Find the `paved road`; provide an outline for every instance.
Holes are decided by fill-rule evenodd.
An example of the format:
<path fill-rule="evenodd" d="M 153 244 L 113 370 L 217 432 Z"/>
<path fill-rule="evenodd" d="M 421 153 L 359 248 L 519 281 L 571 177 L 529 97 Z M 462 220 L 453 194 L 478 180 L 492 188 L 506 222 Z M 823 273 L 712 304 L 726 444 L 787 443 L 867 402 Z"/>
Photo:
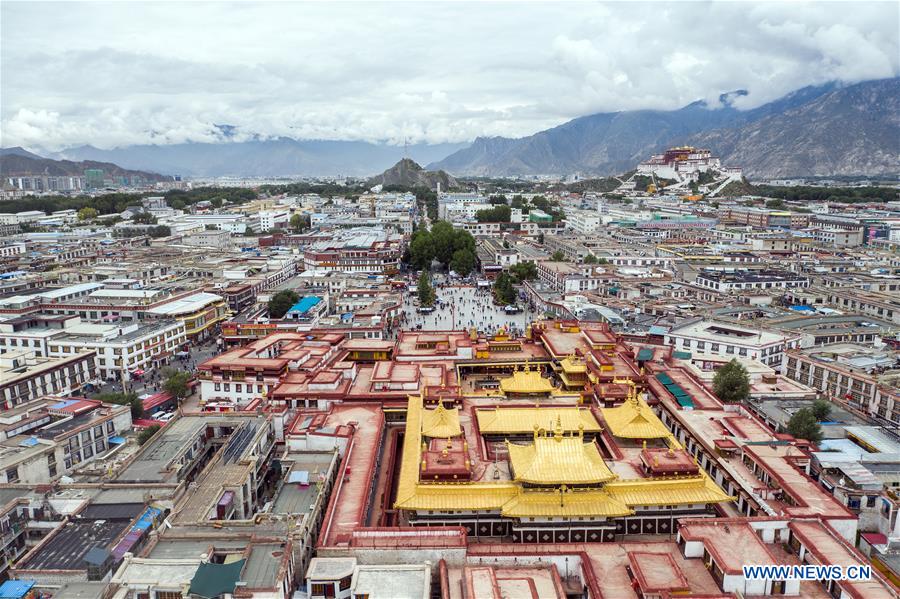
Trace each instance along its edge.
<path fill-rule="evenodd" d="M 421 324 L 423 330 L 456 330 L 476 328 L 483 333 L 495 333 L 500 326 L 505 327 L 512 332 L 521 334 L 532 319 L 533 313 L 528 310 L 526 303 L 519 303 L 526 308 L 521 314 L 506 314 L 501 306 L 495 306 L 489 290 L 478 290 L 471 286 L 458 287 L 454 286 L 443 287 L 437 286 L 436 291 L 437 300 L 434 313 L 428 314 L 419 314 L 414 301 L 418 297 L 407 292 L 404 298 L 404 311 L 407 319 L 402 325 L 403 330 L 414 330 Z"/>
<path fill-rule="evenodd" d="M 147 371 L 140 380 L 134 379 L 126 384 L 127 390 L 132 391 L 140 395 L 150 393 L 155 393 L 161 390 L 164 379 L 161 371 L 167 368 L 189 371 L 193 375 L 196 371 L 196 366 L 200 363 L 221 353 L 213 339 L 200 345 L 193 345 L 189 350 L 190 356 L 185 359 L 173 357 L 168 365 L 154 370 Z M 122 391 L 122 386 L 120 382 L 110 382 L 105 383 L 98 392 L 101 393 Z"/>

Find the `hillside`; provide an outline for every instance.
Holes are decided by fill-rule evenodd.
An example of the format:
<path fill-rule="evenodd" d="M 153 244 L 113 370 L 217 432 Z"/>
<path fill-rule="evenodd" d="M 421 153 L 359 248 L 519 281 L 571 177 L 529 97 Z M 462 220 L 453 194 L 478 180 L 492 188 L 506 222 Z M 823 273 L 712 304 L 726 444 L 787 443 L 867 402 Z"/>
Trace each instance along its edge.
<path fill-rule="evenodd" d="M 712 108 L 700 101 L 674 111 L 631 111 L 585 116 L 524 138 L 479 138 L 472 145 L 428 166 L 433 169 L 443 169 L 455 175 L 498 176 L 581 173 L 585 175 L 608 175 L 629 170 L 651 154 L 672 146 L 692 143 L 706 147 L 721 155 L 726 165 L 742 166 L 756 176 L 771 177 L 780 176 L 791 169 L 791 175 L 836 174 L 868 174 L 890 166 L 888 157 L 899 155 L 897 125 L 897 79 L 873 81 L 844 87 L 834 84 L 804 88 L 775 101 L 751 110 L 741 111 L 732 106 L 731 100 L 742 92 L 722 95 L 720 106 Z M 826 156 L 833 147 L 841 147 L 846 151 L 830 158 Z M 778 162 L 795 153 L 805 157 L 787 161 L 786 167 Z M 840 123 L 848 118 L 853 119 L 841 128 Z M 754 139 L 766 140 L 755 146 Z"/>
<path fill-rule="evenodd" d="M 113 163 L 92 161 L 55 160 L 38 157 L 23 150 L 27 156 L 20 152 L 21 148 L 3 149 L 0 155 L 0 177 L 24 175 L 76 176 L 83 176 L 86 169 L 100 169 L 104 171 L 104 175 L 110 177 L 142 177 L 150 182 L 171 180 L 171 178 L 157 173 L 125 169 Z"/>
<path fill-rule="evenodd" d="M 371 178 L 366 182 L 370 186 L 381 185 L 386 186 L 419 187 L 423 186 L 433 190 L 440 184 L 442 190 L 448 190 L 457 186 L 457 180 L 444 171 L 427 171 L 414 161 L 408 158 L 404 158 L 378 176 Z"/>
<path fill-rule="evenodd" d="M 694 136 L 688 140 L 691 144 L 710 148 L 722 158 L 724 164 L 743 166 L 745 174 L 751 178 L 774 178 L 800 176 L 893 175 L 900 173 L 900 79 L 890 79 L 853 86 L 831 92 L 791 110 L 771 115 L 739 128 L 715 130 Z"/>
<path fill-rule="evenodd" d="M 390 167 L 404 156 L 404 147 L 400 146 L 353 141 L 299 140 L 284 138 L 236 142 L 224 137 L 222 143 L 187 143 L 168 145 L 141 145 L 103 150 L 88 145 L 67 149 L 57 157 L 80 160 L 105 160 L 131 168 L 147 169 L 193 177 L 246 176 L 274 177 L 285 176 L 333 176 L 366 177 Z M 467 144 L 415 144 L 406 148 L 412 158 L 424 163 L 439 159 L 465 146 Z"/>

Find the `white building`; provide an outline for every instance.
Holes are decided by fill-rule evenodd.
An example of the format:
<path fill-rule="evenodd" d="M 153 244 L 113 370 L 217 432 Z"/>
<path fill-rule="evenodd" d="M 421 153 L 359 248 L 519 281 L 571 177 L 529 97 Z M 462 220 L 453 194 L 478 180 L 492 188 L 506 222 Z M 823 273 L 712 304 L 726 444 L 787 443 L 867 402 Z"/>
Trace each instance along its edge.
<path fill-rule="evenodd" d="M 585 235 L 596 233 L 602 227 L 602 216 L 599 212 L 586 210 L 572 210 L 566 213 L 566 226 L 580 234 Z"/>
<path fill-rule="evenodd" d="M 752 358 L 774 368 L 780 368 L 785 349 L 799 348 L 801 339 L 800 335 L 790 335 L 737 326 L 730 323 L 699 319 L 689 320 L 672 328 L 665 336 L 665 344 L 673 346 L 675 350 L 688 352 L 697 351 L 703 353 L 724 356 L 735 356 Z"/>

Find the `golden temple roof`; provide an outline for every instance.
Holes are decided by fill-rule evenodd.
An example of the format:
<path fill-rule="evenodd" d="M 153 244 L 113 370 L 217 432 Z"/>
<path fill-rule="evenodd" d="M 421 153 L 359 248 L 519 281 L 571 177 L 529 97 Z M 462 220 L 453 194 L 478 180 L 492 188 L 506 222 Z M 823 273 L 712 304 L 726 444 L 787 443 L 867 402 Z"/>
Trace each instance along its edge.
<path fill-rule="evenodd" d="M 640 439 L 668 438 L 672 436 L 670 432 L 654 413 L 650 407 L 640 398 L 633 396 L 618 407 L 600 409 L 612 435 L 621 438 Z"/>
<path fill-rule="evenodd" d="M 480 433 L 485 434 L 531 434 L 536 427 L 552 430 L 555 424 L 559 421 L 563 432 L 572 433 L 582 430 L 586 432 L 600 432 L 602 428 L 588 408 L 569 407 L 511 408 L 479 409 L 475 411 Z"/>
<path fill-rule="evenodd" d="M 489 482 L 427 483 L 419 481 L 419 468 L 424 410 L 422 397 L 412 395 L 409 399 L 406 433 L 402 453 L 402 460 L 395 507 L 404 510 L 498 511 L 506 517 L 616 517 L 630 514 L 635 507 L 647 505 L 677 505 L 714 503 L 732 500 L 702 471 L 696 476 L 662 479 L 609 480 L 600 488 L 567 490 L 564 483 L 562 489 L 548 490 L 524 489 L 520 481 Z M 571 442 L 584 443 L 577 437 L 564 437 Z M 562 475 L 566 483 L 575 482 L 567 475 Z M 539 473 L 553 478 L 542 467 Z M 596 458 L 606 468 L 598 451 Z M 551 444 L 556 442 L 554 438 L 545 437 Z M 531 447 L 535 455 L 539 451 Z"/>
<path fill-rule="evenodd" d="M 715 503 L 729 501 L 734 499 L 722 490 L 716 484 L 703 470 L 696 476 L 661 479 L 659 478 L 622 480 L 611 482 L 604 486 L 611 496 L 628 505 L 665 505 Z"/>
<path fill-rule="evenodd" d="M 618 517 L 634 514 L 633 510 L 604 490 L 592 489 L 560 489 L 550 491 L 540 490 L 522 490 L 503 506 L 502 515 L 510 517 L 559 516 L 580 517 Z"/>
<path fill-rule="evenodd" d="M 559 429 L 551 436 L 536 436 L 533 443 L 526 445 L 519 445 L 507 442 L 510 464 L 515 480 L 527 483 L 549 485 L 578 484 L 599 484 L 616 478 L 605 463 L 597 447 L 593 442 L 585 443 L 581 436 L 564 436 Z"/>
<path fill-rule="evenodd" d="M 458 408 L 446 409 L 443 404 L 443 402 L 439 402 L 437 408 L 432 410 L 423 410 L 421 414 L 421 432 L 423 436 L 434 438 L 447 438 L 460 436 L 462 432 L 459 421 L 459 413 Z"/>
<path fill-rule="evenodd" d="M 583 359 L 575 356 L 569 356 L 560 361 L 560 364 L 564 372 L 572 374 L 580 373 L 584 373 L 587 371 L 587 367 Z"/>
<path fill-rule="evenodd" d="M 538 370 L 516 370 L 511 377 L 501 379 L 500 384 L 501 390 L 505 393 L 529 394 L 550 393 L 555 389 L 550 381 L 544 378 Z"/>

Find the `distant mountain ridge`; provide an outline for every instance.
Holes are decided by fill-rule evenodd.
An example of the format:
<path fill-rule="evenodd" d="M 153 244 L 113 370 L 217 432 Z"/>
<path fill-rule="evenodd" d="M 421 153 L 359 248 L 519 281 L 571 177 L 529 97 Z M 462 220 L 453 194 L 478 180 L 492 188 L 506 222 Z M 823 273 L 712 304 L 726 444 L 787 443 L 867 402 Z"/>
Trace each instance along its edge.
<path fill-rule="evenodd" d="M 287 176 L 332 176 L 369 177 L 393 165 L 407 153 L 414 159 L 423 163 L 435 161 L 468 145 L 464 143 L 454 144 L 417 144 L 406 147 L 353 141 L 297 140 L 287 138 L 216 143 L 185 143 L 162 146 L 142 145 L 104 150 L 89 146 L 70 148 L 59 153 L 60 157 L 81 160 L 108 160 L 129 168 L 141 168 L 194 177 L 250 176 L 272 177 Z M 219 125 L 227 133 L 229 126 Z"/>
<path fill-rule="evenodd" d="M 469 147 L 427 166 L 431 169 L 443 169 L 457 176 L 502 176 L 581 173 L 585 175 L 604 176 L 628 171 L 651 154 L 672 146 L 691 143 L 712 149 L 728 165 L 744 167 L 749 175 L 763 177 L 851 174 L 869 175 L 897 172 L 900 140 L 896 109 L 898 78 L 843 86 L 836 83 L 804 88 L 752 110 L 742 111 L 732 107 L 731 98 L 746 93 L 741 90 L 720 96 L 722 107 L 710 108 L 700 101 L 674 111 L 647 110 L 597 114 L 578 118 L 553 128 L 519 139 L 501 138 L 479 138 Z M 858 150 L 844 154 L 842 160 L 816 160 L 836 146 L 849 146 L 854 144 Z M 860 128 L 838 127 L 841 119 L 853 116 Z M 865 110 L 854 110 L 852 98 L 865 99 Z M 795 136 L 777 134 L 792 129 Z M 790 126 L 789 119 L 796 119 L 795 127 Z M 800 154 L 805 158 L 787 159 Z M 868 157 L 863 147 L 872 151 Z"/>
<path fill-rule="evenodd" d="M 779 113 L 773 113 L 738 128 L 718 129 L 698 134 L 687 140 L 691 144 L 713 149 L 722 159 L 724 164 L 742 166 L 749 177 L 777 178 L 797 176 L 845 176 L 862 175 L 871 176 L 900 174 L 900 79 L 889 79 L 851 86 L 822 95 L 801 105 Z"/>
<path fill-rule="evenodd" d="M 105 177 L 132 177 L 139 176 L 150 182 L 165 181 L 171 180 L 171 177 L 151 172 L 126 169 L 110 162 L 55 160 L 41 157 L 17 147 L 0 149 L 0 177 L 15 176 L 37 176 L 41 175 L 56 176 L 83 176 L 86 169 L 102 169 Z"/>
<path fill-rule="evenodd" d="M 367 183 L 370 187 L 375 185 L 414 187 L 425 186 L 434 191 L 437 187 L 440 182 L 441 189 L 445 191 L 457 186 L 457 180 L 444 171 L 427 171 L 414 161 L 408 158 L 404 158 L 378 176 L 369 179 Z"/>

